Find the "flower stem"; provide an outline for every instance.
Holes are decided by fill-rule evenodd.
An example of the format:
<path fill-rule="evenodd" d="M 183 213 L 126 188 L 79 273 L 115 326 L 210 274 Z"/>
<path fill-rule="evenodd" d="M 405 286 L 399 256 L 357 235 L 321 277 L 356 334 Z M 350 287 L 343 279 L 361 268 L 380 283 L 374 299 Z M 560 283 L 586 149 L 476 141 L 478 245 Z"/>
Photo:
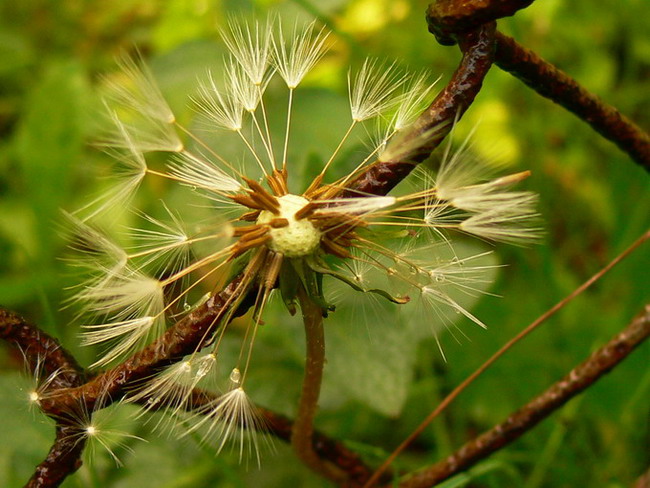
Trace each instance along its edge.
<path fill-rule="evenodd" d="M 342 472 L 320 458 L 314 450 L 313 440 L 314 428 L 313 423 L 317 411 L 325 357 L 325 342 L 323 326 L 323 315 L 321 307 L 312 301 L 301 285 L 298 295 L 304 322 L 306 338 L 306 356 L 304 376 L 298 410 L 291 434 L 291 444 L 299 459 L 316 472 L 332 480 L 342 480 L 346 478 Z"/>

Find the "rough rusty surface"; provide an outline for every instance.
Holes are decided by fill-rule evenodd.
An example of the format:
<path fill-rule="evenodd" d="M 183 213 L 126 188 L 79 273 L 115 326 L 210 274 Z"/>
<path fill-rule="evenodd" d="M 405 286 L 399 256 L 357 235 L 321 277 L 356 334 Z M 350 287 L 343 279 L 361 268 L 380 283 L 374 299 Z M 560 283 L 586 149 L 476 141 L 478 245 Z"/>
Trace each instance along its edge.
<path fill-rule="evenodd" d="M 73 357 L 62 347 L 58 341 L 28 322 L 16 313 L 0 308 L 0 338 L 14 345 L 22 351 L 32 371 L 38 368 L 42 368 L 42 372 L 47 376 L 57 372 L 55 379 L 50 386 L 54 389 L 71 387 L 81 384 L 84 378 L 82 369 Z"/>
<path fill-rule="evenodd" d="M 0 308 L 0 338 L 14 345 L 22 351 L 32 371 L 41 368 L 40 375 L 47 376 L 53 375 L 54 379 L 49 385 L 47 392 L 79 386 L 84 380 L 83 370 L 76 361 L 56 340 L 26 321 L 17 314 Z M 25 486 L 31 488 L 58 487 L 67 476 L 75 472 L 82 464 L 81 457 L 85 444 L 84 439 L 73 435 L 76 430 L 62 419 L 57 419 L 55 440 L 45 460 L 37 466 L 33 475 Z"/>
<path fill-rule="evenodd" d="M 56 436 L 55 441 L 45 460 L 37 466 L 33 475 L 25 486 L 28 488 L 50 488 L 57 487 L 64 481 L 66 477 L 78 470 L 82 463 L 81 459 L 81 455 L 85 446 L 85 438 L 79 435 L 74 427 L 63 425 L 58 425 L 56 429 Z"/>
<path fill-rule="evenodd" d="M 72 410 L 83 399 L 87 409 L 91 411 L 96 402 L 110 397 L 113 402 L 123 397 L 127 386 L 150 375 L 156 371 L 195 351 L 199 344 L 213 334 L 219 322 L 239 293 L 245 292 L 240 286 L 242 275 L 238 275 L 220 292 L 214 295 L 166 331 L 165 334 L 145 348 L 114 368 L 99 375 L 79 387 L 60 391 L 58 395 L 43 400 L 40 407 L 49 415 L 59 417 Z M 248 307 L 242 304 L 242 313 Z"/>
<path fill-rule="evenodd" d="M 512 38 L 497 32 L 496 37 L 496 50 L 495 63 L 502 69 L 512 74 L 541 95 L 569 110 L 583 120 L 604 137 L 613 142 L 647 170 L 650 171 L 650 135 L 613 107 L 608 105 L 587 90 L 565 73 L 541 58 L 536 54 L 520 45 Z"/>
<path fill-rule="evenodd" d="M 193 351 L 195 347 L 211 333 L 210 329 L 216 325 L 238 294 L 246 292 L 239 285 L 242 278 L 240 274 L 225 288 L 172 327 L 159 339 L 115 368 L 97 376 L 84 383 L 84 375 L 81 368 L 71 355 L 54 339 L 12 312 L 0 308 L 0 338 L 12 343 L 21 349 L 33 368 L 39 361 L 47 375 L 58 371 L 56 378 L 51 384 L 48 395 L 40 401 L 41 410 L 57 421 L 55 441 L 45 460 L 37 466 L 34 474 L 26 486 L 32 488 L 58 487 L 68 475 L 75 472 L 81 465 L 81 454 L 85 445 L 85 438 L 74 424 L 71 414 L 83 404 L 84 411 L 91 412 L 98 401 L 107 406 L 106 398 L 110 397 L 111 402 L 121 398 L 127 385 L 149 375 L 154 371 Z M 239 314 L 248 308 L 247 297 L 241 304 Z"/>
<path fill-rule="evenodd" d="M 474 30 L 482 25 L 504 17 L 512 16 L 519 10 L 531 5 L 535 0 L 439 0 L 429 5 L 427 12 L 427 19 L 430 32 L 435 35 L 439 43 L 443 45 L 456 45 L 458 35 Z"/>
<path fill-rule="evenodd" d="M 625 329 L 554 385 L 513 414 L 504 422 L 494 427 L 466 444 L 446 459 L 407 479 L 399 484 L 400 488 L 422 488 L 432 486 L 468 468 L 517 439 L 571 399 L 583 391 L 604 375 L 610 371 L 650 336 L 650 304 L 643 310 Z"/>
<path fill-rule="evenodd" d="M 427 159 L 448 133 L 454 122 L 460 118 L 471 104 L 481 88 L 484 79 L 492 64 L 494 52 L 494 38 L 495 24 L 491 23 L 465 35 L 460 43 L 463 54 L 461 62 L 449 82 L 427 109 L 413 124 L 406 135 L 400 140 L 404 146 L 413 145 L 412 151 L 401 161 L 388 162 L 378 161 L 372 165 L 349 185 L 349 189 L 343 193 L 344 197 L 363 195 L 385 195 L 409 174 L 417 164 Z M 420 139 L 424 135 L 428 136 L 416 145 L 411 142 Z"/>

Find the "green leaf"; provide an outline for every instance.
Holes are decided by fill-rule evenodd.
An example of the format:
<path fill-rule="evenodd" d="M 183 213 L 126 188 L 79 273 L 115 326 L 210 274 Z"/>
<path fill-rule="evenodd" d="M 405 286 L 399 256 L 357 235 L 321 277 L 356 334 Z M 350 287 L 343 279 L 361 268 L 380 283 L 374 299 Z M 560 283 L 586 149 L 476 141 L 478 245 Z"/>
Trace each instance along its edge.
<path fill-rule="evenodd" d="M 32 209 L 41 251 L 40 255 L 51 255 L 54 241 L 53 223 L 56 219 L 59 209 L 69 198 L 73 190 L 72 179 L 72 170 L 80 164 L 84 140 L 84 116 L 83 109 L 87 96 L 86 81 L 81 66 L 75 62 L 54 63 L 45 73 L 43 79 L 39 82 L 28 101 L 17 135 L 15 148 L 26 189 Z"/>
<path fill-rule="evenodd" d="M 412 331 L 400 324 L 398 306 L 372 294 L 356 292 L 347 287 L 336 302 L 337 309 L 325 322 L 327 354 L 324 395 L 343 396 L 360 402 L 385 416 L 397 416 L 404 405 L 412 379 L 417 340 Z"/>

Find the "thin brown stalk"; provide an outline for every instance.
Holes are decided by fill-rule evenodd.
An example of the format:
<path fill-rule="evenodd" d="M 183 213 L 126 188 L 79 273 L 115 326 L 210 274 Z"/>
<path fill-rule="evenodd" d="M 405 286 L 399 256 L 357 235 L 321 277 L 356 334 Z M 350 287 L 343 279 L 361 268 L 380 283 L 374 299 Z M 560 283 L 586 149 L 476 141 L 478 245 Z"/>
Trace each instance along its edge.
<path fill-rule="evenodd" d="M 604 102 L 584 88 L 578 82 L 562 71 L 544 60 L 535 53 L 519 44 L 513 39 L 497 31 L 495 62 L 500 68 L 518 78 L 541 95 L 560 105 L 576 115 L 604 137 L 613 142 L 646 170 L 650 171 L 650 134 L 616 109 Z"/>
<path fill-rule="evenodd" d="M 563 299 L 540 316 L 505 344 L 476 370 L 448 394 L 442 401 L 382 463 L 364 487 L 368 488 L 375 484 L 383 472 L 429 425 L 437 417 L 471 384 L 494 363 L 515 345 L 527 336 L 588 288 L 650 238 L 650 231 L 647 231 L 631 245 L 603 268 Z"/>
<path fill-rule="evenodd" d="M 298 296 L 302 312 L 306 338 L 306 356 L 303 381 L 297 414 L 291 432 L 291 444 L 298 457 L 311 469 L 329 479 L 336 481 L 343 481 L 347 477 L 341 470 L 323 460 L 314 449 L 314 420 L 318 407 L 325 357 L 325 340 L 323 326 L 323 311 L 320 306 L 313 302 L 301 286 Z"/>
<path fill-rule="evenodd" d="M 650 336 L 650 303 L 632 321 L 625 329 L 568 374 L 541 394 L 512 414 L 502 423 L 473 439 L 444 460 L 429 467 L 414 475 L 410 476 L 399 484 L 399 488 L 423 488 L 433 486 L 468 468 L 517 439 L 571 399 L 583 391 L 611 370 L 630 354 L 639 345 Z"/>

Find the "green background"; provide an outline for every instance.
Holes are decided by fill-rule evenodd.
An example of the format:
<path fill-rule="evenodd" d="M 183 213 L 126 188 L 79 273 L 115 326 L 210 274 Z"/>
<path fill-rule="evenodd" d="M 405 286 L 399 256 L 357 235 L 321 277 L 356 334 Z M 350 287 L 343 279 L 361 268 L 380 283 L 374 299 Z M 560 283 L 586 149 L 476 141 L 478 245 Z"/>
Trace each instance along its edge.
<path fill-rule="evenodd" d="M 328 110 L 319 120 L 309 120 L 329 100 L 344 101 L 346 70 L 368 56 L 395 59 L 412 70 L 427 68 L 445 84 L 459 60 L 458 48 L 437 46 L 424 21 L 425 2 L 399 0 L 243 1 L 239 0 L 93 1 L 0 0 L 0 305 L 19 312 L 61 340 L 85 364 L 92 362 L 92 352 L 79 348 L 73 310 L 60 307 L 75 276 L 63 260 L 66 244 L 60 233 L 61 209 L 76 210 L 105 184 L 107 157 L 89 145 L 99 104 L 96 89 L 103 73 L 113 70 L 116 56 L 137 46 L 150 63 L 165 95 L 182 119 L 191 115 L 186 103 L 198 74 L 219 64 L 222 51 L 216 30 L 231 12 L 275 12 L 283 19 L 316 17 L 335 32 L 336 43 L 317 79 L 310 80 L 314 92 L 293 142 L 317 151 L 326 143 L 327 128 L 346 127 L 347 121 L 336 118 L 346 110 Z M 377 463 L 411 431 L 442 397 L 518 331 L 593 274 L 649 228 L 650 195 L 647 174 L 585 124 L 494 67 L 487 77 L 482 92 L 457 128 L 460 139 L 476 125 L 476 152 L 497 159 L 514 171 L 532 170 L 524 186 L 538 193 L 547 237 L 540 245 L 523 248 L 496 245 L 498 260 L 508 266 L 500 270 L 491 291 L 503 298 L 482 297 L 472 311 L 490 327 L 486 332 L 468 323 L 458 324 L 469 338 L 458 342 L 443 334 L 447 362 L 442 361 L 432 338 L 417 343 L 393 330 L 381 335 L 391 343 L 372 343 L 370 351 L 385 352 L 383 367 L 389 372 L 364 381 L 364 374 L 377 368 L 377 355 L 359 353 L 363 345 L 359 337 L 347 341 L 344 331 L 330 331 L 329 365 L 318 427 L 364 454 L 370 462 Z M 647 343 L 613 372 L 512 445 L 450 482 L 448 486 L 523 487 L 628 486 L 648 467 L 650 384 Z M 562 376 L 626 325 L 647 300 L 648 252 L 646 245 L 507 355 L 454 403 L 398 461 L 398 468 L 409 470 L 434 462 L 499 421 Z M 650 39 L 647 35 L 648 4 L 643 0 L 572 1 L 544 0 L 498 24 L 501 29 L 569 73 L 589 89 L 646 128 L 650 125 Z M 276 440 L 274 452 L 264 452 L 261 470 L 197 443 L 149 433 L 150 427 L 134 421 L 128 408 L 119 408 L 110 420 L 126 431 L 147 438 L 149 443 L 126 441 L 135 452 L 115 447 L 125 466 L 119 469 L 101 450 L 64 484 L 68 487 L 222 487 L 328 486 L 297 463 L 287 447 Z M 24 391 L 30 383 L 20 375 L 20 354 L 1 346 L 0 361 L 0 487 L 22 486 L 49 448 L 53 432 L 46 418 L 28 411 Z M 279 319 L 272 332 L 256 345 L 259 391 L 253 398 L 290 415 L 295 407 L 302 358 L 300 324 Z M 157 198 L 156 189 L 146 188 L 137 203 Z M 354 369 L 352 387 L 344 369 L 346 359 Z"/>

